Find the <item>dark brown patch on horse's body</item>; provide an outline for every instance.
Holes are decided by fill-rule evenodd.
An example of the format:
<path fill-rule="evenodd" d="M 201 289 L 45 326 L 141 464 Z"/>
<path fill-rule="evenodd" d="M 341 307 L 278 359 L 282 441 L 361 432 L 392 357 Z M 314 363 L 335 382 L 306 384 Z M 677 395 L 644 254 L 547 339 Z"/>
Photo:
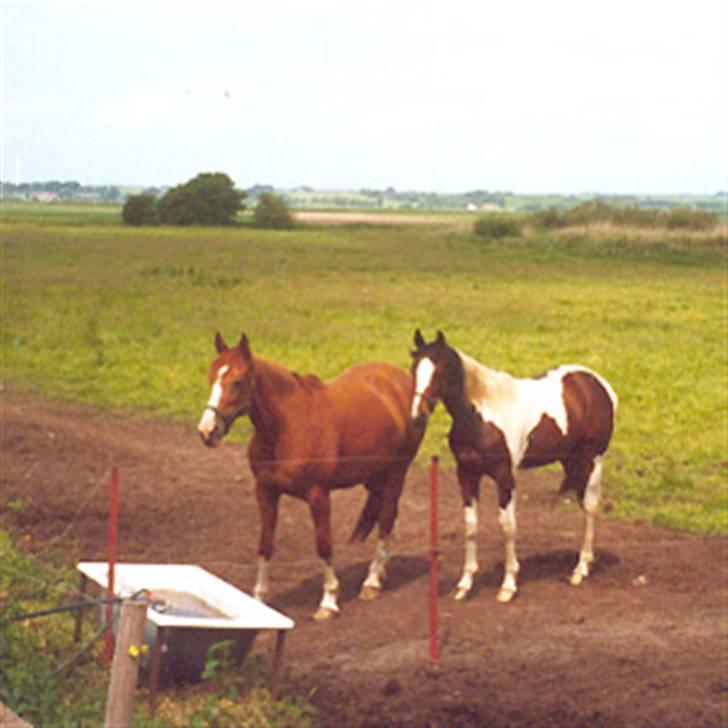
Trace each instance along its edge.
<path fill-rule="evenodd" d="M 449 435 L 449 441 L 450 447 L 459 465 L 469 470 L 491 475 L 505 463 L 510 467 L 511 461 L 510 454 L 502 431 L 491 423 L 483 421 L 482 416 L 471 406 L 470 412 L 466 412 L 462 417 L 454 418 Z"/>
<path fill-rule="evenodd" d="M 573 371 L 563 378 L 564 399 L 568 420 L 568 438 L 574 441 L 578 441 L 595 455 L 603 455 L 607 450 L 614 430 L 614 405 L 609 394 L 600 380 L 588 371 Z"/>
<path fill-rule="evenodd" d="M 561 460 L 569 446 L 569 433 L 564 435 L 555 420 L 545 413 L 536 427 L 528 434 L 528 444 L 520 465 L 523 469 L 537 467 Z"/>

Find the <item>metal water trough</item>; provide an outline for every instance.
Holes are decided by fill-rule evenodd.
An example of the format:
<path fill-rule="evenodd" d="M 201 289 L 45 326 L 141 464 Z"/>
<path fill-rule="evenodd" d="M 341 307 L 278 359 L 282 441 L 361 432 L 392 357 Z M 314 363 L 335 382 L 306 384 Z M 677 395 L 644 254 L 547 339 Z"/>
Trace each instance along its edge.
<path fill-rule="evenodd" d="M 125 599 L 146 589 L 150 600 L 144 638 L 148 651 L 141 666 L 150 671 L 150 689 L 155 692 L 158 684 L 195 682 L 201 679 L 209 648 L 216 643 L 228 640 L 232 643 L 233 657 L 242 662 L 252 647 L 257 632 L 261 630 L 278 630 L 272 680 L 275 684 L 280 673 L 284 636 L 294 625 L 294 621 L 198 566 L 187 564 L 153 564 L 117 563 L 114 570 L 114 595 Z M 104 590 L 108 590 L 108 564 L 104 562 L 80 562 L 77 567 L 81 574 L 81 591 L 85 592 L 89 579 Z"/>

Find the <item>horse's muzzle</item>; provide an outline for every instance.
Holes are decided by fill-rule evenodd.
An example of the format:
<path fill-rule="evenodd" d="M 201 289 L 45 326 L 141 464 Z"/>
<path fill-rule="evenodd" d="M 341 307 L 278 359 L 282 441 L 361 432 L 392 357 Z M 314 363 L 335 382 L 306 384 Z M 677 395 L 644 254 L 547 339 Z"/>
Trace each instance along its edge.
<path fill-rule="evenodd" d="M 429 417 L 429 413 L 424 411 L 420 411 L 411 417 L 413 425 L 418 428 L 423 429 L 426 427 Z"/>
<path fill-rule="evenodd" d="M 204 445 L 208 447 L 213 448 L 217 447 L 221 442 L 222 438 L 216 430 L 211 433 L 205 433 L 201 431 L 199 433 L 201 439 Z"/>
<path fill-rule="evenodd" d="M 412 423 L 419 428 L 424 428 L 436 404 L 436 400 L 426 393 L 420 392 L 416 392 L 413 399 L 412 408 L 410 415 Z"/>
<path fill-rule="evenodd" d="M 198 432 L 204 444 L 209 447 L 215 447 L 219 445 L 227 430 L 227 422 L 221 416 L 217 409 L 210 406 L 207 406 L 198 425 Z"/>

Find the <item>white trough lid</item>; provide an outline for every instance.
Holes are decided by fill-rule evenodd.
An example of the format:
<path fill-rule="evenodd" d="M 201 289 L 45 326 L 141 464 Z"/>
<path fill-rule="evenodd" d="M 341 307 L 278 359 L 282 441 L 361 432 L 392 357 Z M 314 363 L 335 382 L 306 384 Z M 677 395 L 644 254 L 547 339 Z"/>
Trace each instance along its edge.
<path fill-rule="evenodd" d="M 155 590 L 172 591 L 190 595 L 205 602 L 228 618 L 189 617 L 163 613 L 150 608 L 147 613 L 147 619 L 161 627 L 184 627 L 226 629 L 266 629 L 287 630 L 294 626 L 294 621 L 257 600 L 197 565 L 187 564 L 154 564 L 116 563 L 114 574 L 114 594 L 120 597 L 129 597 L 143 589 L 150 590 L 153 599 Z M 77 567 L 80 572 L 104 588 L 108 588 L 108 564 L 104 562 L 80 562 Z"/>

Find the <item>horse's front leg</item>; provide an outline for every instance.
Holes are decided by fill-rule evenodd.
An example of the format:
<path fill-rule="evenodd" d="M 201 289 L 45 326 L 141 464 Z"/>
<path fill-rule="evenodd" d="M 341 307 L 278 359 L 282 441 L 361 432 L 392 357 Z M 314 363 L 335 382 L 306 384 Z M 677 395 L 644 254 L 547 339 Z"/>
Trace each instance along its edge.
<path fill-rule="evenodd" d="M 274 486 L 269 486 L 256 482 L 256 495 L 258 503 L 261 527 L 258 553 L 259 555 L 257 576 L 253 594 L 256 599 L 265 602 L 270 592 L 269 565 L 274 550 L 274 537 L 277 520 L 278 508 L 280 493 Z"/>
<path fill-rule="evenodd" d="M 516 554 L 516 500 L 515 483 L 510 466 L 504 466 L 498 474 L 496 478 L 499 508 L 499 521 L 504 539 L 505 551 L 504 577 L 496 600 L 502 603 L 511 602 L 517 591 L 517 577 L 520 567 Z"/>
<path fill-rule="evenodd" d="M 338 601 L 339 589 L 339 583 L 332 565 L 332 557 L 333 553 L 330 522 L 330 503 L 329 490 L 315 484 L 310 490 L 307 498 L 315 529 L 317 552 L 323 563 L 323 595 L 318 609 L 314 615 L 315 620 L 325 620 L 338 615 L 339 611 Z"/>
<path fill-rule="evenodd" d="M 478 570 L 477 547 L 479 490 L 480 475 L 458 466 L 457 475 L 461 490 L 464 512 L 465 550 L 464 568 L 463 573 L 456 587 L 454 598 L 458 600 L 464 599 L 472 589 L 474 577 Z"/>

